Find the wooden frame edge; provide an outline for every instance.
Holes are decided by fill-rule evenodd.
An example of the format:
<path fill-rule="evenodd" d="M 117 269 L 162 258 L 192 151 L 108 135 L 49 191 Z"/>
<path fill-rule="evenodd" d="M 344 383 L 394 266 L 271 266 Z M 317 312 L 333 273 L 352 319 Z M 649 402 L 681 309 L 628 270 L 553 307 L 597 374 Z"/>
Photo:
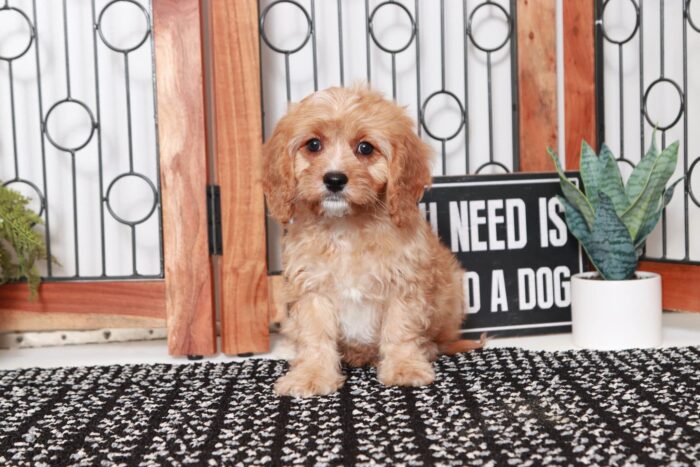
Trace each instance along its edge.
<path fill-rule="evenodd" d="M 546 150 L 548 146 L 556 149 L 558 143 L 556 27 L 556 0 L 517 0 L 517 56 L 519 127 L 519 144 L 520 172 L 549 172 L 554 170 Z"/>
<path fill-rule="evenodd" d="M 153 0 L 153 25 L 155 49 L 156 82 L 163 216 L 163 233 L 166 307 L 168 330 L 168 348 L 171 355 L 211 355 L 216 353 L 215 318 L 211 264 L 209 253 L 206 197 L 207 173 L 207 148 L 204 85 L 204 67 L 202 43 L 202 16 L 200 0 Z"/>
<path fill-rule="evenodd" d="M 21 283 L 7 284 L 0 288 L 0 332 L 16 331 L 74 329 L 96 329 L 106 327 L 157 327 L 165 325 L 165 284 L 163 280 L 153 281 L 106 281 L 84 282 L 45 282 L 41 284 L 39 297 L 34 301 L 28 300 L 28 290 L 26 284 Z"/>
<path fill-rule="evenodd" d="M 264 197 L 262 187 L 262 118 L 260 104 L 260 81 L 258 23 L 258 6 L 256 0 L 238 0 L 234 2 L 211 2 L 209 14 L 214 118 L 217 177 L 221 196 L 223 254 L 219 261 L 221 284 L 221 329 L 222 351 L 226 354 L 256 353 L 269 351 L 269 316 Z"/>
<path fill-rule="evenodd" d="M 655 272 L 662 275 L 663 298 L 663 309 L 668 310 L 679 311 L 700 312 L 700 266 L 687 265 L 678 263 L 643 261 L 639 263 L 638 269 L 644 271 Z"/>
<path fill-rule="evenodd" d="M 595 66 L 595 0 L 563 1 L 564 90 L 566 170 L 579 170 L 579 150 L 582 140 L 586 140 L 592 147 L 597 148 L 596 82 Z"/>

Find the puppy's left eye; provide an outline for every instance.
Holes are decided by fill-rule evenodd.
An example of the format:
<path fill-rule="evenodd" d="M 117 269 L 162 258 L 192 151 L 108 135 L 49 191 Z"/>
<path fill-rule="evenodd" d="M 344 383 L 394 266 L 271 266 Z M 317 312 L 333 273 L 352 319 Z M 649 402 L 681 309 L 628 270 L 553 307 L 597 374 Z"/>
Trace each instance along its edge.
<path fill-rule="evenodd" d="M 357 148 L 357 152 L 362 155 L 367 156 L 371 155 L 374 151 L 374 146 L 366 141 L 363 141 L 359 143 Z"/>
<path fill-rule="evenodd" d="M 305 145 L 308 151 L 315 153 L 321 151 L 322 147 L 322 145 L 321 141 L 317 138 L 312 138 Z"/>

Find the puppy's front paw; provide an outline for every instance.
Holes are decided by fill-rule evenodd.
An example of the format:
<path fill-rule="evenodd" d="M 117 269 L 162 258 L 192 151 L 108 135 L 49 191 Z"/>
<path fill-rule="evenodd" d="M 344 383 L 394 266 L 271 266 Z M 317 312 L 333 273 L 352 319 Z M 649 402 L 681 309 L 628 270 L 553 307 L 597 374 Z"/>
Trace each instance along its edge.
<path fill-rule="evenodd" d="M 422 360 L 386 360 L 381 362 L 378 368 L 378 378 L 382 384 L 389 386 L 395 385 L 400 386 L 422 386 L 430 384 L 435 380 L 435 374 L 432 366 L 429 362 Z"/>
<path fill-rule="evenodd" d="M 291 370 L 285 375 L 279 378 L 275 385 L 275 392 L 281 396 L 304 397 L 310 397 L 316 395 L 327 395 L 337 390 L 344 383 L 344 377 L 336 370 L 323 370 L 303 368 L 296 368 Z"/>

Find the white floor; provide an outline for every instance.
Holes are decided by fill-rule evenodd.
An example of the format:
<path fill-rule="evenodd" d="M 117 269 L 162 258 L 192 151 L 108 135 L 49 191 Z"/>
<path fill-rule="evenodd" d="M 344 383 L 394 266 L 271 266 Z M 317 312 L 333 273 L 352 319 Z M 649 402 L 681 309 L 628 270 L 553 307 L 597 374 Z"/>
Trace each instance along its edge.
<path fill-rule="evenodd" d="M 95 365 L 151 363 L 192 363 L 185 358 L 176 358 L 168 356 L 166 342 L 162 340 L 136 342 L 114 343 L 0 350 L 0 369 L 9 369 L 33 367 L 49 367 Z M 700 345 L 700 313 L 665 313 L 664 318 L 664 326 L 663 347 Z M 487 347 L 519 347 L 531 350 L 566 350 L 575 348 L 570 334 L 510 338 L 501 338 L 489 340 Z M 286 342 L 275 334 L 272 340 L 272 348 L 270 353 L 255 356 L 257 358 L 288 358 L 291 354 L 291 350 Z M 231 361 L 243 359 L 220 355 L 212 358 L 207 358 L 199 361 Z"/>

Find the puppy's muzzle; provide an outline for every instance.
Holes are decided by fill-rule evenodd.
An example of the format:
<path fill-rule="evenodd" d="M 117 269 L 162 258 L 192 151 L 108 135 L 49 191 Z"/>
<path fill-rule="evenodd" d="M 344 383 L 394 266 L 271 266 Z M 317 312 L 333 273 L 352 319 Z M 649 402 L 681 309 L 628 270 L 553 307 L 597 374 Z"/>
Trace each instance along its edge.
<path fill-rule="evenodd" d="M 347 175 L 341 172 L 328 172 L 323 176 L 323 181 L 327 189 L 332 192 L 335 193 L 339 192 L 343 190 L 348 181 Z"/>

